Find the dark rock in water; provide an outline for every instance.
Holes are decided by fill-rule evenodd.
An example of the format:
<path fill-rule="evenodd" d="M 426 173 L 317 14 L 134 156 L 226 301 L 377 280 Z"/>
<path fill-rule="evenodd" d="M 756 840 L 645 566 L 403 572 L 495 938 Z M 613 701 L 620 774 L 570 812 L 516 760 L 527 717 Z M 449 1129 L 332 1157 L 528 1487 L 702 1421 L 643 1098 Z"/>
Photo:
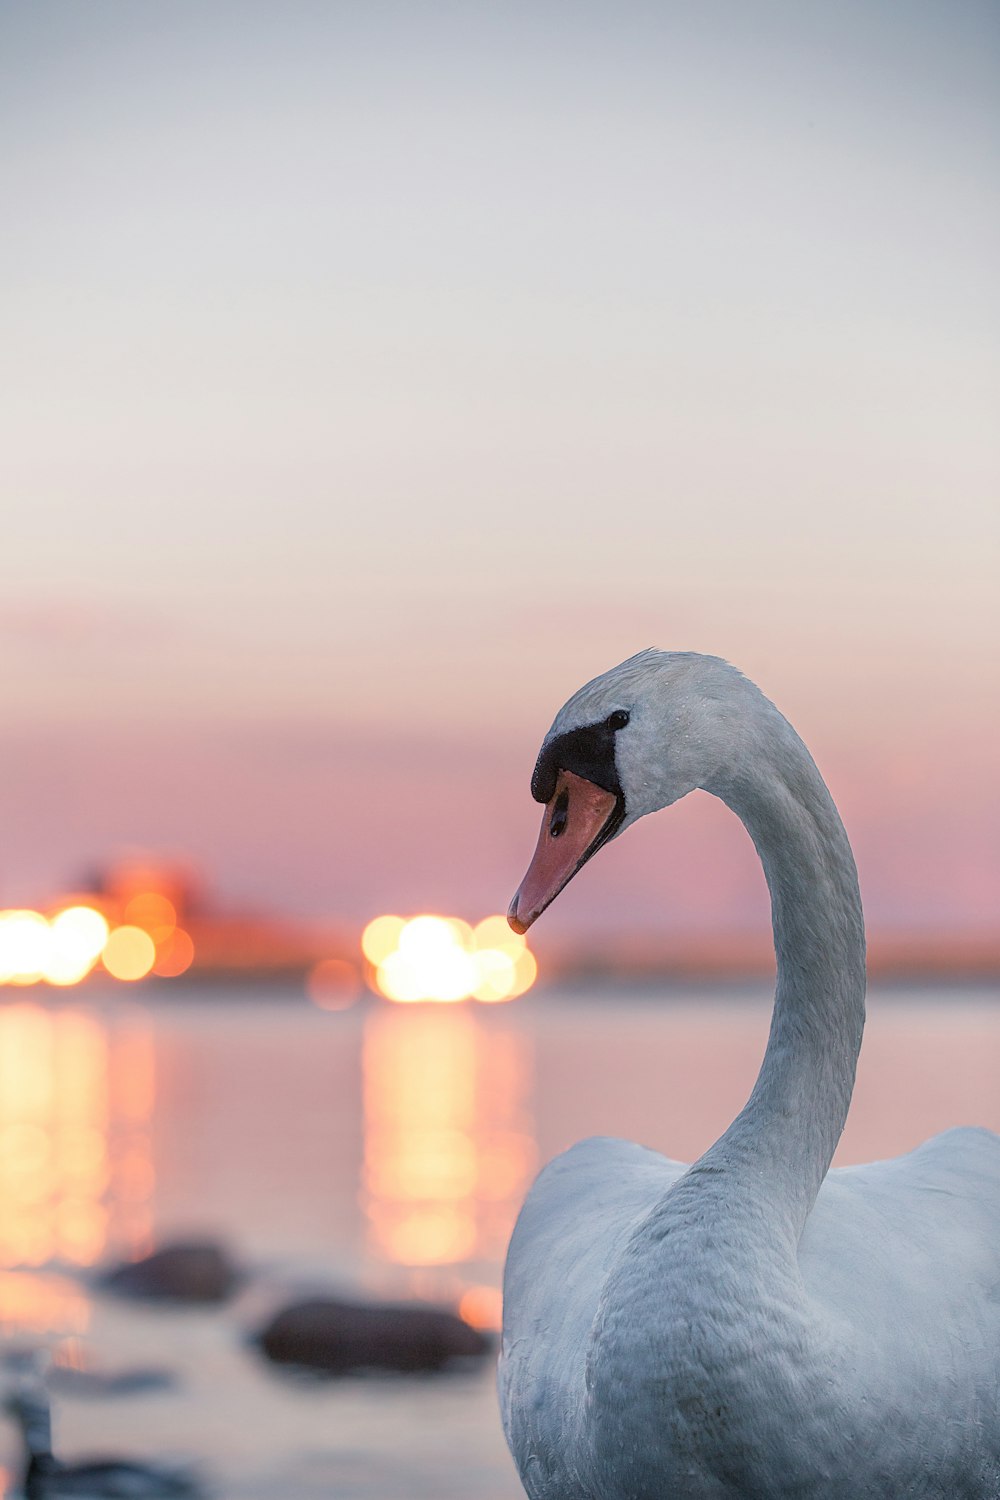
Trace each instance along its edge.
<path fill-rule="evenodd" d="M 101 1276 L 101 1285 L 116 1294 L 134 1298 L 202 1303 L 221 1302 L 233 1294 L 241 1278 L 237 1269 L 223 1249 L 211 1241 L 170 1243 L 142 1260 L 122 1263 Z"/>
<path fill-rule="evenodd" d="M 294 1304 L 279 1312 L 254 1340 L 265 1355 L 275 1363 L 299 1366 L 330 1375 L 342 1375 L 363 1370 L 389 1370 L 403 1372 L 440 1371 L 454 1359 L 483 1358 L 490 1350 L 490 1340 L 455 1315 L 445 1310 L 415 1304 L 401 1305 L 357 1304 L 328 1299 L 314 1299 Z"/>

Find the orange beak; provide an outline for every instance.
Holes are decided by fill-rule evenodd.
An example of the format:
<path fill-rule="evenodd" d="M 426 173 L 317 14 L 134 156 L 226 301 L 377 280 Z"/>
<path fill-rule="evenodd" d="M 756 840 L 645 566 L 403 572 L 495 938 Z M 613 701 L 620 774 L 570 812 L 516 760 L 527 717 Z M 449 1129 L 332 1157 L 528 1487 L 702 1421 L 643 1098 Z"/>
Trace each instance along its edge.
<path fill-rule="evenodd" d="M 609 835 L 609 828 L 620 802 L 614 794 L 571 772 L 560 770 L 552 798 L 546 805 L 537 844 L 532 860 L 508 911 L 508 922 L 515 932 L 524 933 Z"/>

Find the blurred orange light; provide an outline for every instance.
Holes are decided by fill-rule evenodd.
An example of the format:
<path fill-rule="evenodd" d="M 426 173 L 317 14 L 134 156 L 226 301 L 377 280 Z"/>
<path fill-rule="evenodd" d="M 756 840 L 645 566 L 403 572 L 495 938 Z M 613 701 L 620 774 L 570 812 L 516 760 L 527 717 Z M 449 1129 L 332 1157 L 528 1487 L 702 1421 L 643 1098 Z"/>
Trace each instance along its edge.
<path fill-rule="evenodd" d="M 105 917 L 97 910 L 88 906 L 78 905 L 61 910 L 50 922 L 58 943 L 73 947 L 81 956 L 87 956 L 94 962 L 99 956 L 109 933 L 109 925 Z"/>
<path fill-rule="evenodd" d="M 59 1208 L 56 1215 L 56 1224 L 60 1253 L 76 1265 L 92 1265 L 99 1257 L 104 1246 L 107 1226 L 107 1210 L 103 1205 L 93 1202 L 74 1202 L 70 1199 Z"/>
<path fill-rule="evenodd" d="M 43 973 L 44 979 L 51 984 L 65 986 L 77 983 L 87 975 L 96 963 L 109 934 L 109 925 L 101 913 L 87 906 L 74 906 L 61 911 L 51 920 L 49 950 Z"/>
<path fill-rule="evenodd" d="M 476 924 L 473 933 L 476 946 L 479 950 L 496 949 L 514 954 L 524 950 L 526 943 L 525 937 L 512 930 L 505 916 L 497 914 L 486 917 Z"/>
<path fill-rule="evenodd" d="M 177 923 L 177 912 L 172 902 L 162 894 L 152 891 L 144 891 L 132 897 L 126 903 L 123 914 L 125 923 L 140 928 L 149 935 L 158 947 L 165 942 L 175 930 Z"/>
<path fill-rule="evenodd" d="M 374 969 L 374 981 L 383 996 L 398 1003 L 426 1001 L 453 1002 L 473 998 L 488 1003 L 505 1001 L 526 992 L 537 978 L 537 965 L 522 936 L 512 933 L 503 916 L 489 916 L 474 927 L 459 919 L 426 914 L 407 920 L 394 916 L 378 917 L 368 924 L 362 938 L 363 951 Z"/>
<path fill-rule="evenodd" d="M 461 1317 L 465 1322 L 478 1329 L 492 1331 L 499 1330 L 502 1325 L 502 1295 L 499 1288 L 494 1286 L 479 1285 L 468 1288 L 460 1298 L 458 1310 Z"/>
<path fill-rule="evenodd" d="M 155 945 L 149 934 L 136 926 L 124 925 L 113 929 L 106 943 L 102 955 L 103 966 L 113 977 L 123 981 L 137 981 L 151 972 L 156 959 Z"/>
<path fill-rule="evenodd" d="M 333 1011 L 347 1009 L 359 998 L 361 991 L 361 980 L 356 966 L 342 959 L 330 958 L 319 961 L 311 968 L 306 980 L 306 989 L 309 999 L 320 1008 Z"/>
<path fill-rule="evenodd" d="M 0 1334 L 82 1333 L 89 1323 L 90 1306 L 88 1297 L 75 1283 L 61 1276 L 46 1274 L 14 1273 L 0 1270 Z"/>
<path fill-rule="evenodd" d="M 0 911 L 0 983 L 30 984 L 43 980 L 53 985 L 66 986 L 77 983 L 87 975 L 95 964 L 108 935 L 108 925 L 101 913 L 88 906 L 78 905 L 61 910 L 49 921 L 39 912 L 28 910 Z"/>
<path fill-rule="evenodd" d="M 449 1264 L 469 1257 L 475 1248 L 475 1219 L 466 1205 L 435 1205 L 414 1208 L 384 1226 L 382 1240 L 386 1249 L 393 1259 L 403 1264 L 415 1266 Z"/>
<path fill-rule="evenodd" d="M 515 964 L 510 954 L 497 949 L 487 949 L 477 955 L 478 963 L 478 982 L 473 994 L 476 1000 L 488 1003 L 506 1000 L 512 995 L 515 983 Z"/>
<path fill-rule="evenodd" d="M 176 977 L 186 972 L 194 960 L 195 950 L 192 938 L 186 931 L 176 927 L 162 943 L 158 943 L 153 972 L 159 977 Z"/>
<path fill-rule="evenodd" d="M 120 1158 L 116 1165 L 115 1176 L 116 1187 L 121 1200 L 130 1203 L 147 1201 L 152 1195 L 155 1184 L 155 1171 L 152 1164 L 145 1155 L 138 1151 L 133 1151 Z"/>
<path fill-rule="evenodd" d="M 476 984 L 476 969 L 474 960 L 466 945 L 471 939 L 471 929 L 464 923 L 433 915 L 420 915 L 404 924 L 395 953 L 391 953 L 379 967 L 377 977 L 380 987 L 391 998 L 404 1001 L 431 1000 L 448 1003 L 467 998 Z"/>
<path fill-rule="evenodd" d="M 394 915 L 385 915 L 376 918 L 369 922 L 363 932 L 361 942 L 362 950 L 369 963 L 376 967 L 396 949 L 405 924 L 403 919 Z"/>
<path fill-rule="evenodd" d="M 50 952 L 51 940 L 49 925 L 44 916 L 34 910 L 16 909 L 0 912 L 0 983 L 30 984 L 40 980 Z"/>
<path fill-rule="evenodd" d="M 527 949 L 517 956 L 514 963 L 515 979 L 514 987 L 511 992 L 511 998 L 515 998 L 527 992 L 533 985 L 537 977 L 537 962 L 534 955 Z"/>

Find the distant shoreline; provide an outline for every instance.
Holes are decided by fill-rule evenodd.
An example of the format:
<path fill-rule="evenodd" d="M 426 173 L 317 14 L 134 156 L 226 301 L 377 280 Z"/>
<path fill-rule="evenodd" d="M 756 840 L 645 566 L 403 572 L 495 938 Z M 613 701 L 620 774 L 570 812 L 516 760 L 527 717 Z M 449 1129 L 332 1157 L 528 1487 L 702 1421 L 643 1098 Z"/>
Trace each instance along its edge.
<path fill-rule="evenodd" d="M 758 935 L 732 935 L 714 940 L 619 940 L 589 951 L 563 946 L 542 956 L 542 976 L 547 983 L 565 983 L 744 982 L 774 980 L 774 956 L 769 941 Z M 932 984 L 953 983 L 1000 984 L 1000 942 L 995 935 L 971 934 L 967 937 L 876 935 L 868 941 L 868 975 L 871 982 Z"/>

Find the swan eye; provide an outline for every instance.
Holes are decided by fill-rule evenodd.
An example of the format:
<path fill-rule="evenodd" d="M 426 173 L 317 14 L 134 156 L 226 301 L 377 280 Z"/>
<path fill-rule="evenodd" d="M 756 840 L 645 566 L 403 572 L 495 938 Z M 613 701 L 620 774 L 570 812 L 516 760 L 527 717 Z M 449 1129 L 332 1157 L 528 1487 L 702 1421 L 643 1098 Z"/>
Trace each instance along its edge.
<path fill-rule="evenodd" d="M 550 823 L 549 831 L 552 838 L 558 838 L 564 830 L 568 819 L 568 806 L 569 798 L 568 793 L 564 788 L 557 798 Z"/>
<path fill-rule="evenodd" d="M 622 710 L 616 710 L 609 715 L 606 721 L 607 726 L 614 731 L 616 731 L 624 727 L 629 723 L 630 717 L 628 711 Z"/>

